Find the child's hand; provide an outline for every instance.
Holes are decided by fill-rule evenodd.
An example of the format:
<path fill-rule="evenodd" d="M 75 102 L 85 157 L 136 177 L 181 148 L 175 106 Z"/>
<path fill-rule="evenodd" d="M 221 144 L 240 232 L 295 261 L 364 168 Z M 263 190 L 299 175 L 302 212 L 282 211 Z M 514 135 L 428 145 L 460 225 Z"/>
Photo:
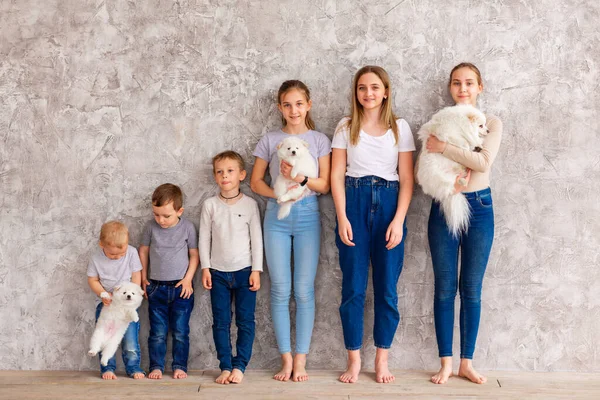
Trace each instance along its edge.
<path fill-rule="evenodd" d="M 193 293 L 192 282 L 193 281 L 184 278 L 175 285 L 176 288 L 180 286 L 182 287 L 182 291 L 181 292 L 180 297 L 186 299 L 190 298 Z"/>
<path fill-rule="evenodd" d="M 144 292 L 144 296 L 146 299 L 148 298 L 146 290 L 146 287 L 151 284 L 150 283 L 147 279 L 142 279 L 141 281 L 141 285 Z"/>
<path fill-rule="evenodd" d="M 455 182 L 454 189 L 455 187 L 455 194 L 461 193 L 462 191 L 466 189 L 470 180 L 471 176 L 471 169 L 467 168 L 467 172 L 465 176 L 459 175 L 457 175 Z"/>
<path fill-rule="evenodd" d="M 112 302 L 112 297 L 110 293 L 106 292 L 102 292 L 100 296 L 101 298 L 101 300 L 104 306 L 109 306 Z"/>
<path fill-rule="evenodd" d="M 431 153 L 442 153 L 445 151 L 447 143 L 439 140 L 438 138 L 432 135 L 430 135 L 427 140 L 426 145 L 426 149 Z"/>
<path fill-rule="evenodd" d="M 251 291 L 258 291 L 260 288 L 260 271 L 252 271 L 250 275 L 249 282 Z"/>
<path fill-rule="evenodd" d="M 210 270 L 207 268 L 203 269 L 202 270 L 202 284 L 204 288 L 208 290 L 212 289 L 212 280 Z"/>

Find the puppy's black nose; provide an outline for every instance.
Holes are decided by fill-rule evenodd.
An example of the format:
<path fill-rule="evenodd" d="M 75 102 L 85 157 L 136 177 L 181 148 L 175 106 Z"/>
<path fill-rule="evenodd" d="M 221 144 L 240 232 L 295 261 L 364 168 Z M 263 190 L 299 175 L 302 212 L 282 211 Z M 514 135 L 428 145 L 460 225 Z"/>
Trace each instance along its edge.
<path fill-rule="evenodd" d="M 296 151 L 292 151 L 292 155 L 296 155 Z"/>
<path fill-rule="evenodd" d="M 131 299 L 131 295 L 127 295 L 127 299 L 130 300 Z"/>

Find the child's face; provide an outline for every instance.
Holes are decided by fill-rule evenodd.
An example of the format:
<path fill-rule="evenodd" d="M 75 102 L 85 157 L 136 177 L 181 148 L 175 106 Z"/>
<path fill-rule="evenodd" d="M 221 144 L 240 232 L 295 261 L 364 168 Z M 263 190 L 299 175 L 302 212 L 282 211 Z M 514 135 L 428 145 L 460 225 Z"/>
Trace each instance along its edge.
<path fill-rule="evenodd" d="M 220 188 L 222 192 L 229 191 L 238 191 L 240 184 L 246 177 L 246 170 L 241 170 L 238 161 L 231 159 L 223 159 L 215 162 L 214 171 L 214 177 L 215 181 Z"/>
<path fill-rule="evenodd" d="M 278 107 L 283 116 L 286 121 L 287 125 L 294 126 L 299 126 L 301 127 L 305 126 L 305 122 L 306 116 L 312 106 L 312 102 L 306 98 L 306 95 L 301 91 L 296 89 L 292 89 L 282 95 Z"/>
<path fill-rule="evenodd" d="M 100 240 L 99 244 L 103 251 L 106 257 L 113 260 L 117 260 L 125 256 L 128 248 L 128 242 L 120 246 L 103 244 Z"/>
<path fill-rule="evenodd" d="M 168 204 L 159 207 L 153 205 L 153 214 L 156 222 L 163 228 L 169 228 L 174 226 L 179 222 L 179 218 L 182 214 L 184 209 L 182 206 L 179 210 L 175 211 L 173 207 L 173 202 L 169 202 Z"/>
<path fill-rule="evenodd" d="M 450 85 L 450 93 L 456 104 L 471 104 L 475 107 L 478 95 L 482 92 L 483 88 L 478 82 L 477 74 L 469 68 L 465 67 L 466 68 L 460 68 L 453 73 Z"/>
<path fill-rule="evenodd" d="M 376 109 L 381 107 L 384 97 L 387 96 L 387 90 L 379 77 L 375 73 L 369 72 L 360 76 L 357 85 L 356 94 L 358 102 L 362 105 L 365 110 Z"/>

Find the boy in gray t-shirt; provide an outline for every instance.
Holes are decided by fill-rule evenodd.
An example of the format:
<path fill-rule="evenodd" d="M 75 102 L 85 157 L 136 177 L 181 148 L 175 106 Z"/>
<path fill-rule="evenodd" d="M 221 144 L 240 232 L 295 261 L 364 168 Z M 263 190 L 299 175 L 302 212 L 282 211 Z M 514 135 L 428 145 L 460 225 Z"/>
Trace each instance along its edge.
<path fill-rule="evenodd" d="M 112 301 L 111 294 L 115 287 L 121 282 L 133 282 L 139 285 L 141 281 L 141 274 L 142 266 L 136 249 L 128 244 L 128 228 L 119 221 L 110 221 L 102 225 L 100 236 L 99 248 L 92 256 L 87 267 L 88 285 L 97 296 L 96 315 L 96 322 L 103 307 L 109 307 Z M 144 379 L 144 373 L 140 366 L 140 348 L 138 340 L 139 322 L 131 322 L 128 327 L 121 343 L 123 361 L 125 365 L 127 375 L 135 379 Z M 106 366 L 100 366 L 103 379 L 108 380 L 117 379 L 115 374 L 117 357 L 113 356 Z"/>
<path fill-rule="evenodd" d="M 150 364 L 149 379 L 161 379 L 164 371 L 167 337 L 170 329 L 173 336 L 172 352 L 173 358 L 172 367 L 174 379 L 182 379 L 187 377 L 187 367 L 189 351 L 189 320 L 194 304 L 192 280 L 199 263 L 196 229 L 191 222 L 180 217 L 184 210 L 182 206 L 183 196 L 179 186 L 167 183 L 159 186 L 152 195 L 152 204 L 154 220 L 149 222 L 144 231 L 139 252 L 142 265 L 142 284 L 149 301 L 149 309 L 150 331 L 148 341 Z"/>

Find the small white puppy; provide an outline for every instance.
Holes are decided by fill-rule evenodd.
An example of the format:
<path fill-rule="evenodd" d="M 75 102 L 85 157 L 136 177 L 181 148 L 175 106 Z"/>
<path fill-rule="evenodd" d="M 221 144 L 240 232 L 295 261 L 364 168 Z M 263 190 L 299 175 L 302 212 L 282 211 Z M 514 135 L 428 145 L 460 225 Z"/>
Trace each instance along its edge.
<path fill-rule="evenodd" d="M 466 231 L 471 213 L 468 202 L 462 193 L 455 193 L 455 183 L 457 175 L 462 177 L 466 172 L 466 167 L 444 156 L 440 153 L 431 153 L 427 151 L 425 144 L 429 136 L 432 135 L 443 141 L 463 149 L 474 151 L 479 151 L 483 142 L 482 137 L 487 134 L 486 119 L 483 113 L 471 105 L 457 105 L 444 108 L 434 115 L 430 121 L 423 125 L 417 134 L 423 145 L 419 158 L 417 179 L 424 192 L 440 202 L 446 222 L 453 236 L 457 237 L 461 231 Z M 467 180 L 460 178 L 459 183 L 464 186 Z"/>
<path fill-rule="evenodd" d="M 317 177 L 317 166 L 315 161 L 309 151 L 309 143 L 296 137 L 291 136 L 285 139 L 277 145 L 279 162 L 285 161 L 292 166 L 290 176 L 294 179 L 299 173 L 313 179 Z M 292 206 L 294 202 L 302 197 L 308 189 L 306 186 L 302 186 L 295 181 L 287 179 L 279 174 L 275 181 L 274 190 L 277 200 L 280 206 L 277 218 L 281 220 L 285 218 L 289 215 Z"/>
<path fill-rule="evenodd" d="M 140 320 L 136 310 L 142 303 L 144 292 L 140 286 L 132 282 L 128 282 L 118 285 L 113 291 L 111 305 L 103 307 L 95 327 L 90 343 L 89 356 L 94 356 L 102 351 L 101 364 L 105 367 L 108 362 L 114 355 L 125 334 L 130 322 L 136 322 Z"/>

